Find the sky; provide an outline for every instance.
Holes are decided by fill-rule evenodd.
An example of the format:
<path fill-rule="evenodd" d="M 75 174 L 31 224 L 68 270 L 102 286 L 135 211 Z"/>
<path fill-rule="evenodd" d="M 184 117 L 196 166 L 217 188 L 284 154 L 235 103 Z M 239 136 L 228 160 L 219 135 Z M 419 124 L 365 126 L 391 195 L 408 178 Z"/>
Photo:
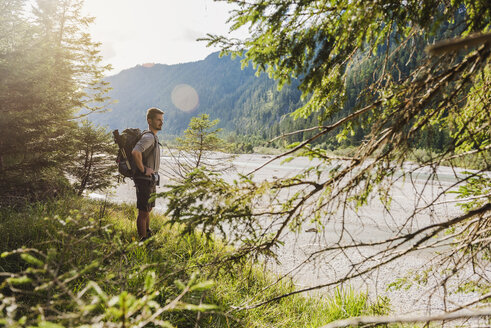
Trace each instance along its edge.
<path fill-rule="evenodd" d="M 220 49 L 206 47 L 206 42 L 195 40 L 200 37 L 204 37 L 208 33 L 226 35 L 229 29 L 226 21 L 229 16 L 229 11 L 234 8 L 226 3 L 209 0 L 85 0 L 85 13 L 96 18 L 90 29 L 93 40 L 102 43 L 101 50 L 104 60 L 104 64 L 110 63 L 114 69 L 107 75 L 114 75 L 124 69 L 147 63 L 175 64 L 201 60 L 211 53 Z M 241 32 L 233 36 L 243 36 L 245 32 Z"/>

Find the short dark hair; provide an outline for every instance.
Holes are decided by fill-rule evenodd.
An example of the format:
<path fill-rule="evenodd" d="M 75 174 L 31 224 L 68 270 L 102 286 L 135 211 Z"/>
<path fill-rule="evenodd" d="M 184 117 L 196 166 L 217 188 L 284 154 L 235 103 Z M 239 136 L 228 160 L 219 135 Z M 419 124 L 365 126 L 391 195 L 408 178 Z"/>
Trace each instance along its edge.
<path fill-rule="evenodd" d="M 147 110 L 147 116 L 146 114 L 147 119 L 154 119 L 156 115 L 163 114 L 164 114 L 164 112 L 158 108 L 154 107 L 152 107 Z"/>

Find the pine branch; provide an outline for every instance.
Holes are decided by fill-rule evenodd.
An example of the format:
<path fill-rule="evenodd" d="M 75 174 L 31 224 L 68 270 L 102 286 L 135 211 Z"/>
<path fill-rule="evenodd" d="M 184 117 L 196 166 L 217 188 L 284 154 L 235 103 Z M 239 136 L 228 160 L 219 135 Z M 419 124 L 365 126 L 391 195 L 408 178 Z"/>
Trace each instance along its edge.
<path fill-rule="evenodd" d="M 426 51 L 432 55 L 436 56 L 437 55 L 447 54 L 450 53 L 487 43 L 487 48 L 491 43 L 491 32 L 486 33 L 478 33 L 462 38 L 456 38 L 449 40 L 445 40 L 437 43 L 431 46 L 427 47 Z"/>

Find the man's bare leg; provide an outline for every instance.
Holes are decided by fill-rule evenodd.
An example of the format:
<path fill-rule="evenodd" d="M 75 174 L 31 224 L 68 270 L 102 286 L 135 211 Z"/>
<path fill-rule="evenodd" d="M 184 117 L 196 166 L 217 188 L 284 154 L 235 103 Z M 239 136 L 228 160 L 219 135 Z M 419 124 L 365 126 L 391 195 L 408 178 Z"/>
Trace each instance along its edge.
<path fill-rule="evenodd" d="M 138 233 L 140 240 L 146 238 L 147 238 L 147 232 L 149 228 L 150 214 L 150 212 L 139 210 L 137 220 L 137 227 Z"/>

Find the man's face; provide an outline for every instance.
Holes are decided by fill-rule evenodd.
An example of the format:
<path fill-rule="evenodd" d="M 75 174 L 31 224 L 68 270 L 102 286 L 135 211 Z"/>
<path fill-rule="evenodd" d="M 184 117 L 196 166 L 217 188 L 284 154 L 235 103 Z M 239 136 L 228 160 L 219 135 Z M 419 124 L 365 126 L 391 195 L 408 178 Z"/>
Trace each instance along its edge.
<path fill-rule="evenodd" d="M 160 130 L 161 130 L 163 123 L 163 114 L 157 114 L 153 119 L 149 119 L 148 122 L 151 128 L 159 131 Z"/>

